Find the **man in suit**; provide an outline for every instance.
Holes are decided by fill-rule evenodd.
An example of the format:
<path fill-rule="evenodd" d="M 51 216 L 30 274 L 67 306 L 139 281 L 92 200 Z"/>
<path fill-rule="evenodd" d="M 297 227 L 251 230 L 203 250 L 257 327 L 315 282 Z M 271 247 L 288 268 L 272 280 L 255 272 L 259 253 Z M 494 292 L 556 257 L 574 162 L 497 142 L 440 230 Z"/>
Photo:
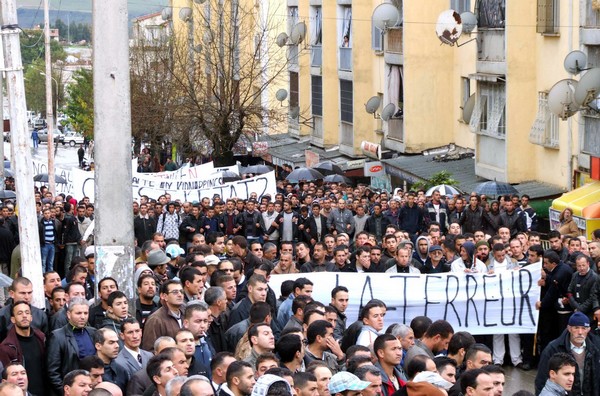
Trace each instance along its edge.
<path fill-rule="evenodd" d="M 142 337 L 142 331 L 139 322 L 134 318 L 129 318 L 122 321 L 120 337 L 124 344 L 115 361 L 127 371 L 130 377 L 132 376 L 141 369 L 145 369 L 149 360 L 153 355 L 152 353 L 141 349 L 140 348 Z"/>
<path fill-rule="evenodd" d="M 327 217 L 321 214 L 321 207 L 319 203 L 312 203 L 312 213 L 311 230 L 316 234 L 316 238 L 315 242 L 311 240 L 311 243 L 322 242 L 326 234 L 328 234 L 327 223 Z"/>

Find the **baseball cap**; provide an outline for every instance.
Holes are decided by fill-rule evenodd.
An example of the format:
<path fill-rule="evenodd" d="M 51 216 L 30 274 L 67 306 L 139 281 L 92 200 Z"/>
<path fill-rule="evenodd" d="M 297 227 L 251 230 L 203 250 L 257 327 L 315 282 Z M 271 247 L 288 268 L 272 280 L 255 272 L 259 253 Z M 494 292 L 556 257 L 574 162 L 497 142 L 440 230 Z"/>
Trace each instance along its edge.
<path fill-rule="evenodd" d="M 348 390 L 354 390 L 356 391 L 363 390 L 369 386 L 370 382 L 361 380 L 353 374 L 345 371 L 341 371 L 333 375 L 328 385 L 328 388 L 332 396 L 333 395 Z"/>
<path fill-rule="evenodd" d="M 217 265 L 219 264 L 221 260 L 215 255 L 207 255 L 204 260 L 207 265 Z"/>
<path fill-rule="evenodd" d="M 185 252 L 183 248 L 176 244 L 171 244 L 166 247 L 166 254 L 172 259 L 177 257 L 178 256 L 185 254 Z"/>
<path fill-rule="evenodd" d="M 442 248 L 438 245 L 431 245 L 429 249 L 429 253 L 431 253 L 435 251 L 442 251 Z"/>

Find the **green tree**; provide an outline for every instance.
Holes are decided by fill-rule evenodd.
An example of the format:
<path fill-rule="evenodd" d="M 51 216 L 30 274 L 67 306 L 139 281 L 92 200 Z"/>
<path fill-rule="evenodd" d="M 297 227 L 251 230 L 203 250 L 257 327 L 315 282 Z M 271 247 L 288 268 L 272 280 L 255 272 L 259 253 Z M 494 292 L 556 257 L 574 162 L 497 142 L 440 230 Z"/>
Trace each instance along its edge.
<path fill-rule="evenodd" d="M 412 187 L 413 190 L 422 189 L 426 190 L 432 187 L 437 185 L 444 184 L 452 186 L 455 186 L 459 184 L 459 182 L 452 178 L 452 174 L 449 172 L 444 170 L 436 173 L 431 176 L 427 181 L 423 182 L 418 182 L 413 184 Z"/>
<path fill-rule="evenodd" d="M 45 76 L 41 74 L 45 71 L 45 64 L 43 60 L 36 60 L 33 64 L 28 67 L 25 72 L 25 90 L 27 105 L 27 109 L 41 113 L 45 118 L 46 108 Z M 56 116 L 58 106 L 64 102 L 64 83 L 62 79 L 62 70 L 53 67 L 52 72 L 53 79 L 51 83 L 53 96 L 53 112 Z"/>
<path fill-rule="evenodd" d="M 67 91 L 68 97 L 64 112 L 74 129 L 90 139 L 93 139 L 94 116 L 93 93 L 93 74 L 91 70 L 81 69 L 73 73 L 73 82 L 68 86 Z"/>
<path fill-rule="evenodd" d="M 27 67 L 39 59 L 43 60 L 45 55 L 43 30 L 26 30 L 24 34 L 21 37 L 20 44 L 21 42 L 22 61 L 24 66 Z M 51 49 L 52 61 L 55 62 L 58 60 L 66 60 L 67 54 L 62 46 L 59 42 L 52 40 L 51 43 Z"/>

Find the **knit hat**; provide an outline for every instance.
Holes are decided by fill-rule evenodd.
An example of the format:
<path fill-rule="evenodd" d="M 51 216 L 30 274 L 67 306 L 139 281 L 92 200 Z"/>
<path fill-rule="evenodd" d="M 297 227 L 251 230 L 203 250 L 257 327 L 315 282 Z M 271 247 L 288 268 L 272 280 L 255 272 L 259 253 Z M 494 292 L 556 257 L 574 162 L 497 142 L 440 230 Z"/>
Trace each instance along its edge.
<path fill-rule="evenodd" d="M 590 321 L 588 317 L 584 314 L 578 311 L 579 312 L 575 312 L 569 319 L 568 324 L 570 326 L 587 327 L 590 327 Z"/>
<path fill-rule="evenodd" d="M 488 247 L 489 249 L 490 247 L 490 246 L 488 242 L 484 240 L 481 240 L 477 242 L 475 246 L 477 250 L 477 248 L 484 245 Z"/>

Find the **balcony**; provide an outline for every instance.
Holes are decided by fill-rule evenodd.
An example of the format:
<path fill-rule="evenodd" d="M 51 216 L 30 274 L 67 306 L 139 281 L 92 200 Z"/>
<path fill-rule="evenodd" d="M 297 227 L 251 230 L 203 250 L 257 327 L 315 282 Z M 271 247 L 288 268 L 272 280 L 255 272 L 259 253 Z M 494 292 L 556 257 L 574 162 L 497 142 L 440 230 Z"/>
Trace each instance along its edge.
<path fill-rule="evenodd" d="M 322 46 L 318 45 L 320 46 L 312 46 L 311 49 L 311 66 L 314 67 L 321 67 L 322 65 Z"/>
<path fill-rule="evenodd" d="M 595 117 L 591 116 L 584 116 L 585 123 L 584 127 L 583 146 L 581 151 L 585 153 L 593 156 L 600 157 L 600 118 Z"/>
<path fill-rule="evenodd" d="M 597 9 L 592 5 L 593 1 L 591 0 L 585 0 L 585 14 L 583 20 L 583 25 L 580 31 L 582 44 L 587 45 L 600 45 L 600 9 Z"/>
<path fill-rule="evenodd" d="M 293 118 L 288 116 L 288 132 L 293 136 L 298 137 L 300 134 L 300 130 L 299 119 L 297 118 Z"/>
<path fill-rule="evenodd" d="M 390 29 L 384 37 L 384 59 L 386 63 L 394 65 L 403 65 L 403 28 L 397 28 L 395 29 Z"/>
<path fill-rule="evenodd" d="M 352 48 L 343 47 L 339 47 L 339 70 L 344 71 L 352 71 Z"/>
<path fill-rule="evenodd" d="M 477 36 L 477 48 L 478 52 L 477 57 L 477 72 L 481 73 L 500 74 L 506 74 L 506 61 L 505 34 L 505 30 L 501 28 L 490 28 L 488 29 L 479 29 L 479 32 Z"/>
<path fill-rule="evenodd" d="M 288 54 L 289 66 L 287 66 L 291 69 L 297 69 L 298 67 L 298 55 L 299 51 L 297 45 L 292 45 L 288 47 Z"/>
<path fill-rule="evenodd" d="M 320 116 L 313 116 L 313 124 L 314 130 L 313 128 L 311 139 L 311 143 L 322 147 L 324 143 L 323 140 L 323 118 Z"/>
<path fill-rule="evenodd" d="M 340 124 L 340 151 L 345 154 L 354 155 L 354 137 L 353 124 L 342 121 Z"/>

